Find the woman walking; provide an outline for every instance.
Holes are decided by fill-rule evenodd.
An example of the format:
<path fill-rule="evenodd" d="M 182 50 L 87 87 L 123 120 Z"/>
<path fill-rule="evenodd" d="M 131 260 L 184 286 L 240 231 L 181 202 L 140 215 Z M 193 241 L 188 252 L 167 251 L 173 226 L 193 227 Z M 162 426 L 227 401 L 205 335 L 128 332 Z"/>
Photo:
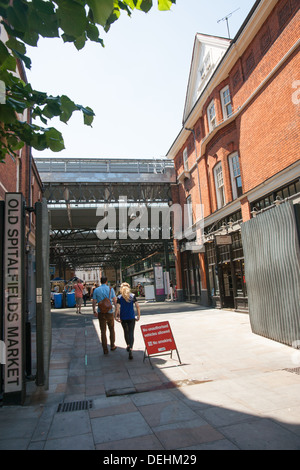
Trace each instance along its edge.
<path fill-rule="evenodd" d="M 139 321 L 140 317 L 140 308 L 135 295 L 131 293 L 130 287 L 128 283 L 122 283 L 120 289 L 120 294 L 117 298 L 116 315 L 116 320 L 121 322 L 124 331 L 124 335 L 127 346 L 127 350 L 129 353 L 129 360 L 133 359 L 132 351 L 134 340 L 134 336 L 135 320 Z M 137 312 L 137 318 L 135 318 L 134 305 L 135 304 Z"/>

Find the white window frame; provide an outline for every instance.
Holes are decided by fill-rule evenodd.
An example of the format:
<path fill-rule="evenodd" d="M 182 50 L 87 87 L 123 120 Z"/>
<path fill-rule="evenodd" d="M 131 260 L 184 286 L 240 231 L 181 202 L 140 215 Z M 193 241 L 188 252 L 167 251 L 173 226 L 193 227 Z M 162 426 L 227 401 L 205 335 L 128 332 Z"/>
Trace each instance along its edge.
<path fill-rule="evenodd" d="M 207 109 L 207 114 L 209 129 L 210 133 L 215 128 L 217 124 L 216 119 L 216 113 L 215 109 L 214 100 L 212 100 L 209 105 Z M 213 113 L 211 112 L 213 109 Z"/>
<path fill-rule="evenodd" d="M 239 197 L 238 193 L 237 178 L 241 178 L 240 167 L 239 156 L 238 152 L 234 152 L 233 154 L 229 155 L 228 159 L 230 171 L 231 181 L 233 199 L 237 199 Z"/>
<path fill-rule="evenodd" d="M 222 165 L 220 161 L 215 167 L 214 169 L 214 173 L 215 187 L 217 199 L 217 208 L 220 209 L 225 206 L 226 202 L 225 197 L 225 192 Z"/>
<path fill-rule="evenodd" d="M 223 115 L 224 120 L 229 118 L 233 113 L 232 103 L 230 89 L 228 84 L 227 86 L 223 88 L 220 92 L 221 101 L 222 105 L 222 109 Z M 230 101 L 226 103 L 225 95 L 227 92 L 227 97 L 229 96 Z M 231 108 L 231 112 L 228 111 L 228 107 L 230 106 Z"/>

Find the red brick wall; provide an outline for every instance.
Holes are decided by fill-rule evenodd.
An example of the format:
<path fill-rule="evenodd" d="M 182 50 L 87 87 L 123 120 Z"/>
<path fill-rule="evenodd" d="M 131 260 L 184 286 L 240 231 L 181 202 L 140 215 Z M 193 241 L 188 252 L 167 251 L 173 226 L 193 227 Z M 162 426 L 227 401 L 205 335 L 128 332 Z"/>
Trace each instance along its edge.
<path fill-rule="evenodd" d="M 16 192 L 16 159 L 14 159 L 8 155 L 4 163 L 0 163 L 0 198 L 2 201 L 5 197 L 5 192 Z"/>
<path fill-rule="evenodd" d="M 292 164 L 299 159 L 299 106 L 292 103 L 293 81 L 300 79 L 295 72 L 300 69 L 299 50 L 292 55 L 240 113 L 237 118 L 221 129 L 208 141 L 205 154 L 201 158 L 198 164 L 199 168 L 201 188 L 201 198 L 204 205 L 205 217 L 217 209 L 213 169 L 220 160 L 222 164 L 226 203 L 232 201 L 232 192 L 228 156 L 235 151 L 239 152 L 243 190 L 244 194 Z M 299 17 L 298 2 L 294 0 L 280 0 L 254 39 L 232 69 L 227 80 L 219 84 L 207 99 L 202 110 L 202 115 L 195 125 L 197 144 L 197 156 L 199 156 L 201 140 L 208 134 L 207 107 L 214 98 L 217 122 L 223 121 L 220 97 L 220 89 L 229 84 L 234 111 L 243 106 L 278 63 L 297 41 L 299 33 Z M 184 204 L 188 193 L 192 196 L 193 205 L 199 203 L 198 173 L 194 167 L 190 180 L 186 180 L 179 188 L 180 202 Z M 189 168 L 195 161 L 195 150 L 189 143 L 192 138 L 192 133 L 174 160 L 178 176 L 183 170 L 182 152 L 185 146 L 189 146 Z M 249 218 L 249 209 L 244 202 L 241 206 L 245 221 Z"/>
<path fill-rule="evenodd" d="M 297 107 L 291 101 L 291 85 L 296 64 L 296 59 L 291 59 L 281 72 L 276 76 L 265 90 L 255 99 L 255 103 L 241 116 L 240 127 L 240 153 L 242 158 L 243 172 L 244 192 L 248 191 L 290 165 L 299 159 L 299 117 L 297 113 Z M 300 63 L 297 59 L 299 70 Z"/>

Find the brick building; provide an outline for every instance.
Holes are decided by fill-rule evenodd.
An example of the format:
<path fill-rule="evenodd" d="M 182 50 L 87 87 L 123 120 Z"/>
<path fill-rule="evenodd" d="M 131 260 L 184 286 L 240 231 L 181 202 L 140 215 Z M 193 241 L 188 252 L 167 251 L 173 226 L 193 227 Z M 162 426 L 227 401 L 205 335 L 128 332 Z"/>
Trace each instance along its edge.
<path fill-rule="evenodd" d="M 258 214 L 257 220 L 263 221 L 262 215 L 268 212 L 274 215 L 279 203 L 286 202 L 296 205 L 300 195 L 299 130 L 300 101 L 299 60 L 299 0 L 258 0 L 255 4 L 234 39 L 230 40 L 196 33 L 185 103 L 182 128 L 166 155 L 174 160 L 178 185 L 175 202 L 190 206 L 193 228 L 204 224 L 204 235 L 199 249 L 188 250 L 186 238 L 174 241 L 177 275 L 177 289 L 180 298 L 202 304 L 248 311 L 250 275 L 245 267 L 245 242 L 243 238 L 243 227 Z M 263 245 L 256 232 L 257 245 Z M 203 203 L 203 214 L 196 210 Z"/>

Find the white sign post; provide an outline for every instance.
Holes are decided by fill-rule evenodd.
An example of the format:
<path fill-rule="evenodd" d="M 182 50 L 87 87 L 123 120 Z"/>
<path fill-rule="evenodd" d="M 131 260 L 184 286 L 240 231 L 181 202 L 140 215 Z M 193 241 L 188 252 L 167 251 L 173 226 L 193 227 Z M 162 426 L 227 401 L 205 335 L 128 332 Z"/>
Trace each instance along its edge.
<path fill-rule="evenodd" d="M 24 220 L 23 216 L 24 212 L 23 197 L 21 193 L 6 193 L 5 200 L 4 235 L 4 320 L 4 339 L 6 350 L 6 355 L 4 367 L 4 401 L 8 403 L 22 403 L 25 394 L 24 365 L 24 345 L 25 341 L 24 334 L 24 317 L 25 313 L 23 307 L 23 285 L 24 279 L 23 275 L 24 259 L 23 255 L 24 249 Z"/>

